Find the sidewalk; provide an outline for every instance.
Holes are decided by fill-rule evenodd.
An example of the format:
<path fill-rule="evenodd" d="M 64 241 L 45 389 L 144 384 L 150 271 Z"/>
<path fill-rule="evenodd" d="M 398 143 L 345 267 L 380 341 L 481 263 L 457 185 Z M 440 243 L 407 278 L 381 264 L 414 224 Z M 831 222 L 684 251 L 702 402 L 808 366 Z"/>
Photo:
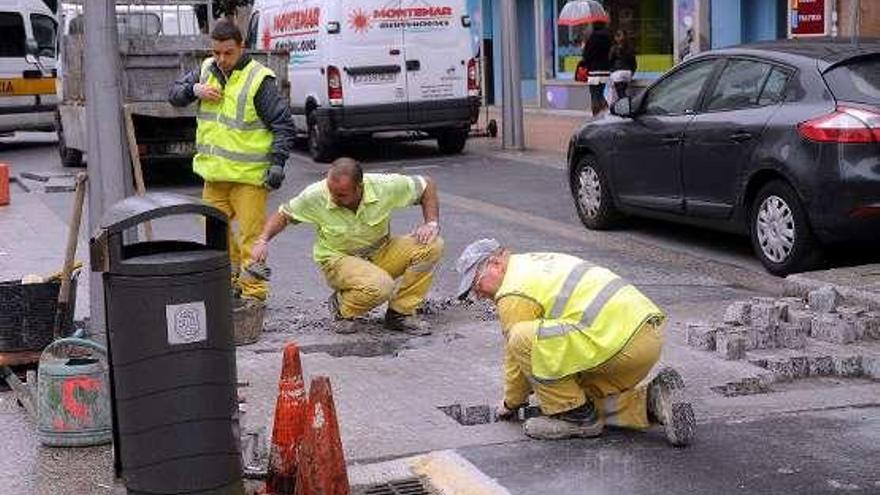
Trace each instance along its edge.
<path fill-rule="evenodd" d="M 3 234 L 0 238 L 0 281 L 18 280 L 29 274 L 46 276 L 62 269 L 68 234 L 68 219 L 59 218 L 42 200 L 43 193 L 25 193 L 16 184 L 11 184 L 11 201 L 9 205 L 0 208 L 0 230 Z M 85 239 L 87 212 L 84 210 L 79 242 L 75 259 L 85 263 L 79 274 L 75 318 L 80 320 L 89 314 L 88 266 L 88 245 Z M 68 193 L 69 201 L 73 203 L 73 193 Z"/>
<path fill-rule="evenodd" d="M 523 114 L 525 137 L 525 144 L 528 151 L 533 151 L 556 154 L 564 157 L 571 137 L 581 125 L 585 123 L 591 116 L 588 111 L 552 110 L 533 108 L 525 108 Z M 499 128 L 498 135 L 494 140 L 500 147 L 501 139 L 502 119 L 501 107 L 491 106 L 488 109 L 488 119 L 495 119 Z M 482 107 L 478 124 L 480 128 L 485 129 L 487 109 Z"/>

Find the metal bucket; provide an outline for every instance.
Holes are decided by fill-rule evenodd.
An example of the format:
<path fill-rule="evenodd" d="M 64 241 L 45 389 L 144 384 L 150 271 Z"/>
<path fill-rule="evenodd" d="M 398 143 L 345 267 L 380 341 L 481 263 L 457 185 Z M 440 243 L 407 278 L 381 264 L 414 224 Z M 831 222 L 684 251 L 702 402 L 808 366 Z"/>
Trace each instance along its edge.
<path fill-rule="evenodd" d="M 77 338 L 58 339 L 48 346 L 41 355 L 38 376 L 38 421 L 37 428 L 39 440 L 43 445 L 61 447 L 88 446 L 110 443 L 112 436 L 112 425 L 106 348 L 89 340 Z"/>

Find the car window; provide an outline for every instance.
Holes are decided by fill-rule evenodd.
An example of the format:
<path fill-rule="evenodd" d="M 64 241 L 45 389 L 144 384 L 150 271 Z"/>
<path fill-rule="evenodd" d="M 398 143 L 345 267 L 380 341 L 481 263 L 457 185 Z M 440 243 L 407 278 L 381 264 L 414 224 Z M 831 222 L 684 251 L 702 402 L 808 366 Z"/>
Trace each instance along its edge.
<path fill-rule="evenodd" d="M 716 66 L 717 60 L 705 60 L 707 61 L 696 62 L 666 77 L 649 90 L 643 108 L 643 113 L 650 115 L 669 115 L 682 114 L 695 109 L 698 103 L 702 87 Z"/>
<path fill-rule="evenodd" d="M 10 12 L 0 12 L 0 57 L 23 57 L 26 55 L 25 32 L 25 28 L 23 20 L 19 14 Z"/>
<path fill-rule="evenodd" d="M 33 14 L 30 16 L 33 34 L 38 46 L 39 52 L 39 56 L 44 57 L 55 57 L 56 45 L 55 41 L 56 37 L 56 22 L 49 16 L 37 14 Z"/>
<path fill-rule="evenodd" d="M 880 57 L 861 58 L 834 68 L 826 73 L 824 77 L 837 100 L 876 105 L 880 104 Z"/>
<path fill-rule="evenodd" d="M 769 105 L 777 103 L 784 99 L 786 86 L 790 75 L 790 71 L 776 67 L 775 66 L 771 71 L 765 83 L 758 102 L 759 105 Z"/>
<path fill-rule="evenodd" d="M 706 104 L 706 110 L 712 111 L 737 109 L 757 105 L 763 85 L 772 68 L 769 64 L 746 60 L 730 60 L 722 71 Z"/>

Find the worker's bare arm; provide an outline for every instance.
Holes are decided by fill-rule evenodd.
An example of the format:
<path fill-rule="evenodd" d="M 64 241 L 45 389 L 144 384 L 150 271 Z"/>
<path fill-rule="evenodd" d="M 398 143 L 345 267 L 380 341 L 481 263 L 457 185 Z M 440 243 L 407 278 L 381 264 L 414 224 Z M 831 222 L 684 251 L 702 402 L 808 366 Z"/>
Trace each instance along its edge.
<path fill-rule="evenodd" d="M 432 178 L 424 177 L 426 184 L 420 200 L 422 208 L 424 223 L 416 229 L 413 234 L 419 243 L 427 244 L 433 241 L 438 236 L 440 231 L 439 222 L 439 202 L 436 184 Z"/>
<path fill-rule="evenodd" d="M 274 237 L 285 229 L 289 225 L 294 225 L 300 223 L 279 212 L 275 212 L 270 217 L 265 224 L 262 232 L 252 248 L 251 257 L 254 262 L 265 262 L 268 256 L 268 244 Z"/>

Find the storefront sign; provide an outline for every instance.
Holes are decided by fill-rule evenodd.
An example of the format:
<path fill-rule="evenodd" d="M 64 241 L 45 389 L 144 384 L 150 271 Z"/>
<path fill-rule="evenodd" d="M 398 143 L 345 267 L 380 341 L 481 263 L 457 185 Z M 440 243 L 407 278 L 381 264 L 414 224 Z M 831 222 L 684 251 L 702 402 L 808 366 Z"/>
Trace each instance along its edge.
<path fill-rule="evenodd" d="M 790 21 L 789 32 L 792 37 L 805 36 L 824 36 L 828 34 L 828 26 L 830 18 L 829 11 L 830 3 L 825 0 L 790 0 L 789 9 L 789 17 Z"/>

